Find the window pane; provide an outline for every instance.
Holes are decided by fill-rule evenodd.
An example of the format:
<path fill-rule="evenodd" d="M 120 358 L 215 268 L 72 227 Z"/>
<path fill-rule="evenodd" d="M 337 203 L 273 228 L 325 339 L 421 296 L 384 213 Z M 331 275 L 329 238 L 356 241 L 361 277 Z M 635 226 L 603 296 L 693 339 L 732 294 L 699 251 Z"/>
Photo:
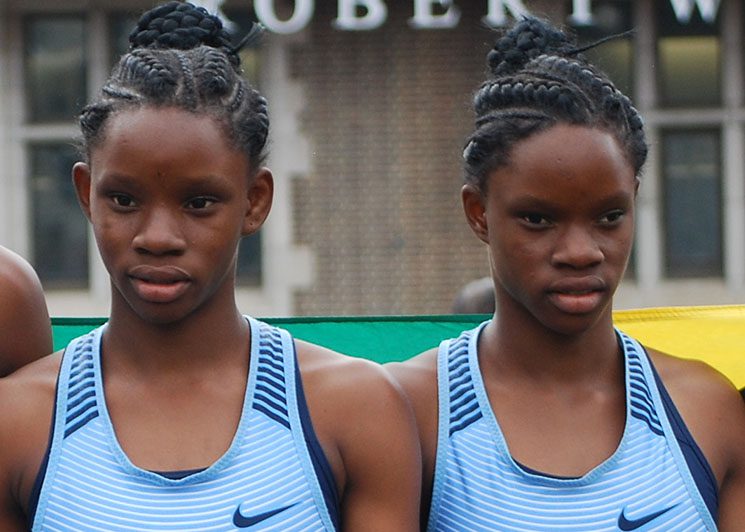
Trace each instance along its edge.
<path fill-rule="evenodd" d="M 658 67 L 660 88 L 660 101 L 667 106 L 707 106 L 718 105 L 721 100 L 721 51 L 718 21 L 702 21 L 699 9 L 693 8 L 691 20 L 684 22 L 679 21 L 670 2 L 657 2 L 658 50 Z"/>
<path fill-rule="evenodd" d="M 86 89 L 86 66 L 84 30 L 84 18 L 77 16 L 35 16 L 27 18 L 25 26 L 25 84 L 27 115 L 30 122 L 66 122 L 73 121 L 87 98 Z"/>
<path fill-rule="evenodd" d="M 722 275 L 722 247 L 720 153 L 720 140 L 717 131 L 690 131 L 686 132 L 669 132 L 663 135 L 663 164 L 665 197 L 666 261 L 668 276 L 675 277 L 716 276 Z"/>
<path fill-rule="evenodd" d="M 671 37 L 660 39 L 658 46 L 661 80 L 661 99 L 666 106 L 718 105 L 720 101 L 720 59 L 719 40 L 715 37 Z"/>
<path fill-rule="evenodd" d="M 628 95 L 632 95 L 633 47 L 633 39 L 629 36 L 616 38 L 584 52 L 584 54 L 590 62 L 596 65 L 607 74 L 619 90 Z M 578 38 L 582 44 L 590 44 L 604 38 L 614 35 L 618 35 L 629 30 L 633 29 L 631 3 L 623 0 L 606 0 L 592 3 L 593 24 L 588 26 L 580 26 L 576 28 Z"/>
<path fill-rule="evenodd" d="M 239 249 L 237 274 L 238 282 L 243 285 L 257 286 L 261 284 L 262 278 L 261 243 L 261 231 L 242 239 Z"/>
<path fill-rule="evenodd" d="M 70 177 L 72 165 L 79 159 L 75 148 L 67 144 L 36 144 L 29 147 L 30 163 L 31 210 L 33 239 L 33 263 L 46 288 L 71 288 L 86 287 L 88 278 L 88 251 L 87 222 L 78 205 Z"/>

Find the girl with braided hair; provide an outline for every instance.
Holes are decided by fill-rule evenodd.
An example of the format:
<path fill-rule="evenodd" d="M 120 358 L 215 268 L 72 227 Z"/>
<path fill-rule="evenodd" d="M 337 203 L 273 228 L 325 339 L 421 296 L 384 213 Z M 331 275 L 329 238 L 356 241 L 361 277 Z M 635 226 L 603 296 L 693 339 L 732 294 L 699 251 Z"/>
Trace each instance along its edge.
<path fill-rule="evenodd" d="M 634 228 L 635 200 L 647 149 L 641 118 L 631 104 L 600 71 L 586 61 L 570 37 L 543 20 L 530 18 L 519 21 L 497 41 L 488 58 L 492 75 L 475 94 L 476 126 L 464 149 L 465 181 L 461 194 L 466 218 L 475 235 L 488 246 L 496 303 L 496 317 L 429 352 L 390 368 L 411 398 L 419 426 L 424 472 L 424 508 L 431 531 L 542 530 L 742 530 L 745 516 L 745 410 L 736 390 L 725 378 L 704 364 L 680 359 L 644 347 L 612 326 L 612 299 L 629 259 Z"/>
<path fill-rule="evenodd" d="M 239 313 L 234 295 L 237 248 L 240 238 L 259 230 L 270 209 L 273 187 L 271 172 L 262 166 L 268 130 L 267 102 L 240 76 L 240 61 L 218 19 L 187 3 L 169 2 L 145 14 L 130 37 L 132 49 L 122 57 L 98 98 L 84 109 L 80 118 L 85 159 L 73 167 L 73 182 L 83 211 L 89 220 L 111 283 L 111 312 L 107 325 L 71 342 L 65 350 L 31 364 L 0 384 L 0 530 L 302 530 L 417 530 L 421 463 L 415 422 L 404 395 L 380 366 L 292 339 L 287 332 Z"/>

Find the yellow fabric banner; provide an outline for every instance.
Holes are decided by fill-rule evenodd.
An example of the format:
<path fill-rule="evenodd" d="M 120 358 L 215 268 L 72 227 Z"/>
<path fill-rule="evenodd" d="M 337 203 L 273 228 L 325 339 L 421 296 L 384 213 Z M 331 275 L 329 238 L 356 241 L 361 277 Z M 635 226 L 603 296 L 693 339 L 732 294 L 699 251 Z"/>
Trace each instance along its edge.
<path fill-rule="evenodd" d="M 724 306 L 666 307 L 634 310 L 622 310 L 614 312 L 614 321 L 617 327 L 637 339 L 645 345 L 663 352 L 676 356 L 704 361 L 724 374 L 739 388 L 745 387 L 745 305 Z"/>

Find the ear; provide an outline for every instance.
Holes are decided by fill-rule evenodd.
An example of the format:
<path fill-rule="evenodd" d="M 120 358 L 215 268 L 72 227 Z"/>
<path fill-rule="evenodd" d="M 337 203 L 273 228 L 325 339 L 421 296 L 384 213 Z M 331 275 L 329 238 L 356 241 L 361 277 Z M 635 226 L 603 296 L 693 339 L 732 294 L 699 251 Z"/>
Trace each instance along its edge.
<path fill-rule="evenodd" d="M 481 241 L 488 243 L 488 225 L 486 217 L 485 196 L 475 185 L 467 184 L 462 187 L 461 192 L 462 202 L 467 221 L 473 231 Z"/>
<path fill-rule="evenodd" d="M 247 236 L 254 233 L 262 226 L 268 215 L 272 205 L 273 195 L 273 177 L 270 170 L 266 168 L 261 168 L 257 172 L 251 179 L 248 192 L 246 213 L 245 213 L 242 236 Z"/>
<path fill-rule="evenodd" d="M 90 222 L 91 216 L 90 202 L 91 184 L 91 173 L 89 165 L 83 162 L 76 162 L 72 169 L 72 178 L 78 201 L 82 210 L 86 217 Z"/>

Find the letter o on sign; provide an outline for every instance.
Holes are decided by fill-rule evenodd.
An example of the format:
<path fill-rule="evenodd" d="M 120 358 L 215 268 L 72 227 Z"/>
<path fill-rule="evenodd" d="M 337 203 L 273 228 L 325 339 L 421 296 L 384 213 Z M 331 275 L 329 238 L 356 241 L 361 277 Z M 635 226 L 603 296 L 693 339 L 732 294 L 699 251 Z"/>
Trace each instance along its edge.
<path fill-rule="evenodd" d="M 295 0 L 295 8 L 291 17 L 286 20 L 281 20 L 277 17 L 274 5 L 274 0 L 254 0 L 254 9 L 260 23 L 273 32 L 281 34 L 289 34 L 297 32 L 303 29 L 309 22 L 312 18 L 314 13 L 314 0 Z"/>

